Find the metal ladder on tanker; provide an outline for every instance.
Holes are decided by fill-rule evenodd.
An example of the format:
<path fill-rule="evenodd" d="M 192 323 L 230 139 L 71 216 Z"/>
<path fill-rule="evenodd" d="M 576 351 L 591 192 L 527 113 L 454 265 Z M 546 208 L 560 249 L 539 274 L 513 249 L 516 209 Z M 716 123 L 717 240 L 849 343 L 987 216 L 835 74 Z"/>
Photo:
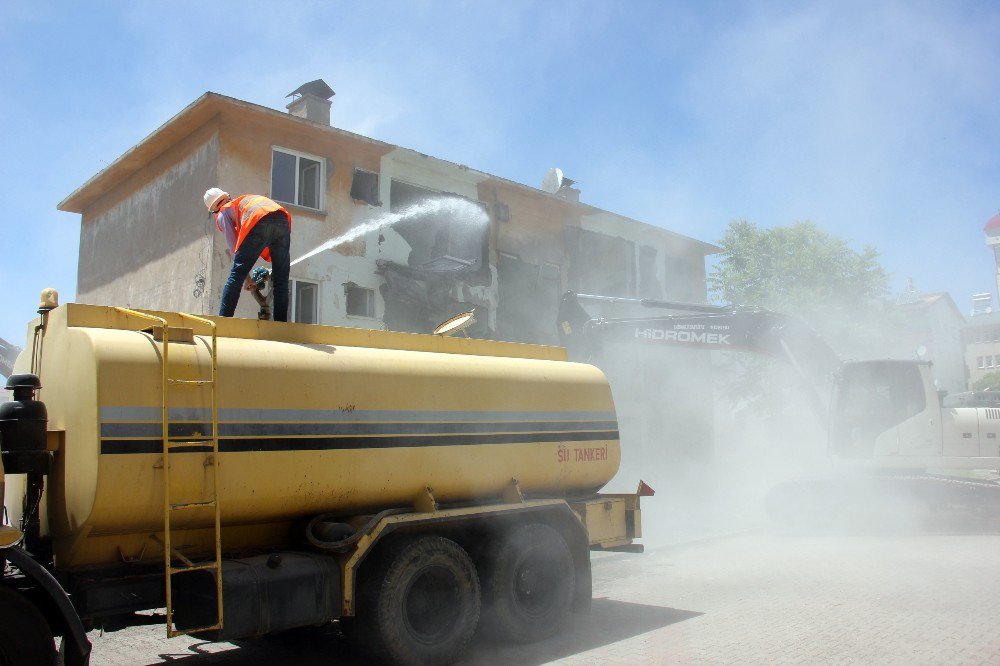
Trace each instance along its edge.
<path fill-rule="evenodd" d="M 124 308 L 114 308 L 122 313 L 158 322 L 162 332 L 161 379 L 161 395 L 163 471 L 164 482 L 163 535 L 165 570 L 165 589 L 168 637 L 223 629 L 222 569 L 221 562 L 221 521 L 218 497 L 219 467 L 218 414 L 216 389 L 218 368 L 217 359 L 217 338 L 216 323 L 208 319 L 184 313 L 177 313 L 183 319 L 190 319 L 206 325 L 211 329 L 211 379 L 182 379 L 170 376 L 169 349 L 169 326 L 164 318 Z M 172 584 L 174 576 L 200 570 L 215 571 L 217 608 L 216 623 L 208 625 L 179 630 L 174 627 Z M 194 446 L 202 447 L 211 443 L 212 489 L 198 501 L 174 502 L 171 496 L 171 451 Z M 215 559 L 199 562 L 193 561 L 173 546 L 171 514 L 181 511 L 194 510 L 207 507 L 214 508 L 213 535 Z M 211 399 L 211 435 L 194 435 L 172 436 L 170 432 L 170 415 L 169 408 L 171 388 L 190 390 L 209 389 Z M 175 559 L 181 561 L 179 566 L 174 564 Z"/>

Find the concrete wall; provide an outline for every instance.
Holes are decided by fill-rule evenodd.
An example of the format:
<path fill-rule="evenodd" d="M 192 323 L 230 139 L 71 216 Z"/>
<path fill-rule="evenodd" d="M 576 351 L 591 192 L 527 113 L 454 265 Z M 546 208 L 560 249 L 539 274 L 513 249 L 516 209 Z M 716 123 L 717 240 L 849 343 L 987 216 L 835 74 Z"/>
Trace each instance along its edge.
<path fill-rule="evenodd" d="M 323 210 L 318 211 L 291 205 L 286 206 L 293 216 L 291 252 L 293 259 L 357 227 L 391 217 L 391 184 L 393 179 L 439 192 L 458 194 L 475 201 L 477 196 L 476 184 L 484 176 L 405 149 L 388 149 L 382 145 L 335 133 L 319 132 L 313 127 L 288 126 L 263 119 L 241 118 L 223 121 L 219 185 L 231 193 L 270 193 L 271 159 L 273 147 L 286 148 L 321 158 L 325 163 L 326 177 Z M 385 281 L 376 272 L 378 259 L 406 265 L 411 246 L 389 226 L 365 234 L 355 241 L 313 256 L 292 268 L 291 278 L 319 284 L 319 323 L 382 329 L 386 303 L 379 289 Z M 375 291 L 375 318 L 346 314 L 345 287 L 348 283 Z M 353 199 L 350 195 L 355 168 L 379 174 L 380 206 Z M 223 243 L 217 243 L 213 262 L 215 278 L 211 287 L 213 302 L 218 303 L 231 260 Z M 257 304 L 248 297 L 241 300 L 235 316 L 255 317 Z M 478 287 L 477 300 L 487 305 L 495 300 L 495 284 Z M 489 322 L 495 322 L 495 308 L 485 307 L 483 313 Z M 468 295 L 469 290 L 458 286 L 454 295 L 457 301 Z"/>
<path fill-rule="evenodd" d="M 448 282 L 449 300 L 464 307 L 476 307 L 488 335 L 520 340 L 554 342 L 551 330 L 559 293 L 570 281 L 575 255 L 579 271 L 615 272 L 614 263 L 582 262 L 576 250 L 568 251 L 572 229 L 583 229 L 629 243 L 630 295 L 681 297 L 670 290 L 672 264 L 704 270 L 700 248 L 664 239 L 662 233 L 613 214 L 580 214 L 588 209 L 442 160 L 346 134 L 319 130 L 312 124 L 293 123 L 235 108 L 201 127 L 85 211 L 81 237 L 79 301 L 216 313 L 232 259 L 221 235 L 210 227 L 199 197 L 206 188 L 217 185 L 233 195 L 253 193 L 271 194 L 271 154 L 275 146 L 315 156 L 325 164 L 322 211 L 287 204 L 293 218 L 291 254 L 294 258 L 350 230 L 392 215 L 392 185 L 395 181 L 484 203 L 492 219 L 483 259 L 487 265 L 475 278 Z M 320 323 L 379 328 L 385 315 L 384 277 L 376 272 L 379 260 L 406 266 L 411 245 L 390 226 L 370 232 L 353 242 L 317 255 L 292 268 L 291 279 L 318 283 Z M 346 315 L 345 287 L 349 283 L 375 292 L 374 318 Z M 378 174 L 380 206 L 353 199 L 350 195 L 355 168 Z M 501 291 L 498 268 L 508 271 L 507 313 L 499 319 Z M 245 293 L 235 315 L 250 318 L 256 316 L 257 304 Z M 504 331 L 503 319 L 519 320 Z M 443 318 L 454 314 L 443 310 L 435 315 Z"/>
<path fill-rule="evenodd" d="M 504 340 L 558 344 L 556 325 L 559 299 L 567 282 L 568 255 L 566 251 L 567 229 L 579 227 L 579 207 L 552 196 L 522 188 L 498 179 L 492 179 L 479 184 L 479 199 L 487 204 L 493 216 L 491 243 L 494 250 L 492 260 L 497 268 L 498 291 L 496 336 Z"/>
<path fill-rule="evenodd" d="M 202 201 L 202 192 L 215 181 L 219 150 L 218 124 L 214 121 L 203 126 L 158 157 L 147 167 L 126 180 L 85 210 L 82 216 L 77 295 L 77 302 L 205 313 L 217 306 L 217 300 L 211 303 L 205 286 L 211 278 L 210 248 L 213 230 Z"/>
<path fill-rule="evenodd" d="M 223 120 L 219 186 L 233 194 L 254 193 L 270 195 L 272 150 L 276 146 L 320 157 L 325 163 L 325 181 L 323 210 L 318 211 L 293 205 L 286 205 L 293 218 L 291 253 L 293 260 L 325 242 L 371 220 L 381 214 L 381 208 L 355 201 L 349 196 L 355 167 L 378 173 L 383 149 L 374 143 L 351 140 L 343 135 L 317 131 L 315 127 L 274 122 L 270 119 L 239 116 Z M 319 322 L 327 324 L 380 328 L 381 309 L 376 308 L 376 319 L 346 316 L 343 284 L 350 282 L 370 288 L 377 288 L 374 272 L 374 258 L 390 254 L 395 256 L 404 252 L 391 240 L 379 244 L 377 234 L 335 251 L 327 251 L 293 267 L 291 278 L 320 284 Z M 218 305 L 231 262 L 225 243 L 218 242 L 215 253 L 216 278 L 212 286 L 213 302 Z M 258 306 L 248 294 L 241 298 L 235 315 L 239 317 L 255 317 Z"/>
<path fill-rule="evenodd" d="M 628 266 L 586 266 L 588 270 L 627 271 L 628 292 L 615 295 L 695 302 L 704 302 L 706 297 L 705 285 L 704 258 L 699 249 L 689 240 L 683 237 L 667 234 L 662 231 L 609 212 L 600 212 L 583 216 L 580 221 L 581 228 L 587 232 L 621 240 L 629 253 Z"/>

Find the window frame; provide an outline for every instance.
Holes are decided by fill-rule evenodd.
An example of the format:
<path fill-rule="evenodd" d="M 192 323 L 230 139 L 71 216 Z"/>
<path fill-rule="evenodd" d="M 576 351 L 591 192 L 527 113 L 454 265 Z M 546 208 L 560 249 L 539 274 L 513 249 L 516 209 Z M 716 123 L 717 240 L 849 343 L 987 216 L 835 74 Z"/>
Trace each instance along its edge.
<path fill-rule="evenodd" d="M 293 205 L 308 210 L 323 212 L 325 208 L 326 159 L 324 157 L 272 144 L 270 175 L 270 197 L 278 202 Z M 319 163 L 320 167 L 317 188 L 318 207 L 307 206 L 297 201 L 285 201 L 274 197 L 274 156 L 275 150 L 295 158 L 294 179 L 293 186 L 294 198 L 299 198 L 300 186 L 299 178 L 300 168 L 300 159 L 305 158 Z"/>
<path fill-rule="evenodd" d="M 315 304 L 314 308 L 315 318 L 314 324 L 319 324 L 321 321 L 320 317 L 321 315 L 320 283 L 312 280 L 298 279 L 293 278 L 289 280 L 289 309 L 288 318 L 290 322 L 299 323 L 304 323 L 298 321 L 297 300 L 297 289 L 299 284 L 306 284 L 315 287 Z"/>
<path fill-rule="evenodd" d="M 363 319 L 368 320 L 378 319 L 376 306 L 375 289 L 354 283 L 346 283 L 344 286 L 344 312 L 346 317 Z M 348 292 L 352 289 L 357 289 L 369 292 L 369 303 L 372 315 L 366 315 L 352 313 L 348 311 Z"/>
<path fill-rule="evenodd" d="M 374 207 L 382 207 L 381 194 L 381 173 L 358 167 L 354 167 L 352 174 L 352 178 L 350 194 L 351 198 L 355 201 L 363 202 Z M 374 186 L 372 190 L 373 200 L 362 198 L 358 198 L 354 196 L 354 186 L 355 180 L 359 172 L 373 177 L 374 181 Z"/>

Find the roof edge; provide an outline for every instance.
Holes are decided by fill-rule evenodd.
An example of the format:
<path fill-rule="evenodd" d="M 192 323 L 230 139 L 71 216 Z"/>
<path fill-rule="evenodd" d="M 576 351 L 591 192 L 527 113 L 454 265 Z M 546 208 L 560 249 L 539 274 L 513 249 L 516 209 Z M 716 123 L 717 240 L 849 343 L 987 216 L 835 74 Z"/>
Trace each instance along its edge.
<path fill-rule="evenodd" d="M 219 94 L 211 92 L 205 92 L 142 139 L 110 164 L 91 177 L 57 204 L 57 210 L 67 212 L 82 213 L 84 208 L 104 192 L 88 196 L 88 191 L 101 182 L 119 175 L 122 181 L 136 171 L 138 167 L 129 171 L 126 164 L 134 158 L 142 158 L 144 153 L 155 143 L 155 139 L 167 128 L 187 116 L 193 114 L 196 109 L 205 104 L 212 98 L 223 98 Z"/>
<path fill-rule="evenodd" d="M 448 160 L 422 153 L 414 149 L 385 142 L 339 128 L 320 124 L 268 107 L 211 91 L 207 91 L 159 126 L 109 165 L 90 178 L 59 202 L 57 209 L 65 212 L 80 213 L 95 200 L 141 169 L 153 159 L 169 148 L 171 144 L 161 144 L 160 139 L 170 127 L 219 102 L 220 112 L 225 105 L 231 105 L 291 122 L 301 123 L 322 131 L 330 131 L 388 148 L 406 150 L 427 158 L 479 174 L 485 179 L 491 179 L 519 189 L 545 195 L 569 205 L 598 213 L 610 214 L 633 223 L 643 225 L 656 232 L 665 233 L 693 244 L 706 256 L 721 253 L 722 247 L 652 223 L 646 222 L 583 202 L 565 200 L 535 187 Z"/>

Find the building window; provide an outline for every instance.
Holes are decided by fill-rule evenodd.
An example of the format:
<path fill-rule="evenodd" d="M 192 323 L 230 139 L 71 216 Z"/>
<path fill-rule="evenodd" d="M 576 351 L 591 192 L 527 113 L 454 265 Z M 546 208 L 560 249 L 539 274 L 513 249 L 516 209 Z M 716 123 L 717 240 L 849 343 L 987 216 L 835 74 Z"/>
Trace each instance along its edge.
<path fill-rule="evenodd" d="M 978 357 L 977 358 L 977 368 L 980 369 L 984 369 L 985 366 L 984 357 L 980 356 Z"/>
<path fill-rule="evenodd" d="M 344 285 L 346 298 L 346 314 L 353 316 L 358 316 L 370 318 L 375 318 L 375 297 L 373 289 L 365 288 L 352 283 L 348 283 Z"/>
<path fill-rule="evenodd" d="M 359 169 L 355 169 L 354 172 L 350 194 L 353 199 L 366 202 L 372 206 L 376 206 L 380 205 L 379 194 L 379 177 L 377 173 L 366 171 Z"/>
<path fill-rule="evenodd" d="M 508 204 L 497 201 L 493 205 L 495 219 L 500 222 L 510 222 L 510 212 Z"/>
<path fill-rule="evenodd" d="M 292 310 L 290 320 L 294 322 L 313 324 L 318 323 L 319 285 L 315 283 L 296 280 L 292 282 Z"/>
<path fill-rule="evenodd" d="M 393 230 L 400 234 L 412 248 L 407 260 L 410 267 L 441 273 L 466 274 L 465 280 L 482 268 L 489 246 L 488 212 L 483 203 L 391 179 L 389 187 L 389 206 L 392 214 L 416 207 L 424 207 L 420 214 L 405 217 L 393 225 Z"/>
<path fill-rule="evenodd" d="M 320 157 L 297 152 L 282 148 L 273 148 L 272 153 L 271 198 L 277 201 L 319 210 L 322 208 L 322 197 L 324 178 L 324 160 Z"/>
<path fill-rule="evenodd" d="M 994 367 L 993 356 L 990 355 L 985 357 L 986 361 L 986 368 L 990 368 Z"/>
<path fill-rule="evenodd" d="M 569 277 L 570 289 L 582 293 L 624 297 L 632 297 L 635 293 L 636 274 L 635 243 L 626 239 L 597 232 L 581 229 L 575 232 L 575 240 L 568 241 L 568 249 L 570 254 Z"/>

